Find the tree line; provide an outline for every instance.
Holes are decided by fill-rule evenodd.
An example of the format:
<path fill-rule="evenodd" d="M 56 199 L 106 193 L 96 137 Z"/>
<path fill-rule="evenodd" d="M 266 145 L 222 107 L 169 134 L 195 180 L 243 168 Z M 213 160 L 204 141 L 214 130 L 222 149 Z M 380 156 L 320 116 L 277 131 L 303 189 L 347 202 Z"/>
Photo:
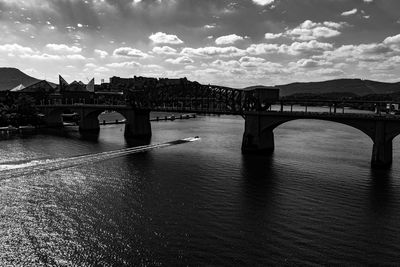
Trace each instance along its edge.
<path fill-rule="evenodd" d="M 35 99 L 27 95 L 20 95 L 6 94 L 2 99 L 0 106 L 0 125 L 2 127 L 11 125 L 16 127 L 24 125 L 37 125 L 40 123 L 40 119 L 38 111 L 35 105 Z"/>

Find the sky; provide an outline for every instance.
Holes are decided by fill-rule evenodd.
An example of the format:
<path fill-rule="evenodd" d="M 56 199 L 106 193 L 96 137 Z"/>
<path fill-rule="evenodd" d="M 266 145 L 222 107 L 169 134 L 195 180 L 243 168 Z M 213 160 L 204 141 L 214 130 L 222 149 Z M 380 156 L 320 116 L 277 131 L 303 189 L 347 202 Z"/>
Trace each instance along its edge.
<path fill-rule="evenodd" d="M 184 77 L 204 83 L 240 88 L 253 85 L 274 85 L 298 82 L 319 81 L 340 78 L 359 78 L 389 82 L 400 81 L 400 0 L 191 0 L 0 0 L 0 67 L 15 67 L 37 78 L 57 81 L 60 73 L 69 83 L 76 79 L 87 83 L 93 76 L 98 84 L 103 79 L 107 82 L 111 76 L 127 77 L 140 76 L 176 78 Z"/>

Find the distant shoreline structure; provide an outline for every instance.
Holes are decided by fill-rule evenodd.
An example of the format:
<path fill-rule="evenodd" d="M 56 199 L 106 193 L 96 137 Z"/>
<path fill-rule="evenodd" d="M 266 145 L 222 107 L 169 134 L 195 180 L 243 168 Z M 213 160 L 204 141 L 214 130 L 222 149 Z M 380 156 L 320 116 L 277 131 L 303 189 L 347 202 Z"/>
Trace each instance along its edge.
<path fill-rule="evenodd" d="M 281 96 L 285 97 L 295 94 L 323 94 L 332 93 L 341 94 L 345 93 L 352 94 L 356 96 L 363 96 L 377 94 L 391 94 L 400 93 L 400 82 L 390 83 L 381 82 L 363 79 L 357 79 L 340 79 L 328 80 L 317 82 L 300 82 L 278 85 L 275 87 L 279 87 Z M 0 68 L 0 92 L 5 91 L 9 91 L 13 89 L 18 90 L 22 90 L 39 82 L 46 83 L 53 88 L 57 88 L 58 85 L 47 81 L 40 80 L 30 76 L 15 68 Z M 132 78 L 127 78 L 111 77 L 110 79 L 120 79 L 120 81 L 133 81 L 138 84 L 157 80 L 163 83 L 170 83 L 172 84 L 184 80 L 189 81 L 185 78 L 170 78 L 139 77 L 135 76 Z M 98 91 L 111 91 L 107 87 L 108 83 L 102 79 L 102 83 L 98 84 L 94 84 L 94 80 L 85 85 L 85 87 L 90 84 L 91 90 Z M 249 86 L 241 89 L 248 90 L 257 87 L 265 87 L 262 85 L 258 85 L 256 86 Z M 68 85 L 75 85 L 77 87 L 85 83 L 74 81 Z"/>

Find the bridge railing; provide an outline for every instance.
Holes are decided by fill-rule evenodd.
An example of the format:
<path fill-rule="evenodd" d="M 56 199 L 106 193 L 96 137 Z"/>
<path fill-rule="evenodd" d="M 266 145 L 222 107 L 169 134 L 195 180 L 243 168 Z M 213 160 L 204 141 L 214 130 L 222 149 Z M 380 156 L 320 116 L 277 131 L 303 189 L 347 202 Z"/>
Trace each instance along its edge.
<path fill-rule="evenodd" d="M 267 112 L 286 112 L 325 113 L 333 115 L 340 114 L 371 114 L 383 116 L 390 115 L 400 115 L 400 106 L 399 102 L 389 101 L 371 101 L 349 100 L 344 100 L 340 101 L 336 100 L 281 100 L 269 106 Z"/>

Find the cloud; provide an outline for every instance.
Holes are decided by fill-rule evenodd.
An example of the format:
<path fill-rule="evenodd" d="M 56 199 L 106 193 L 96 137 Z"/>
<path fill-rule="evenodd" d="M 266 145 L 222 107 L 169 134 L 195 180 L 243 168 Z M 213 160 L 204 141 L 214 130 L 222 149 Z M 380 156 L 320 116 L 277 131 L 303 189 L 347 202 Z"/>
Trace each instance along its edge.
<path fill-rule="evenodd" d="M 83 66 L 86 68 L 95 68 L 98 66 L 96 64 L 92 63 L 87 63 Z"/>
<path fill-rule="evenodd" d="M 310 20 L 306 20 L 295 28 L 286 31 L 284 34 L 295 39 L 304 41 L 313 40 L 321 38 L 327 38 L 336 37 L 342 33 L 337 30 L 343 27 L 344 23 L 339 23 L 327 21 L 322 23 L 317 23 Z"/>
<path fill-rule="evenodd" d="M 263 75 L 267 73 L 277 73 L 282 72 L 283 66 L 278 63 L 266 61 L 265 59 L 257 57 L 251 57 L 245 56 L 238 60 L 234 60 L 224 61 L 219 59 L 214 61 L 210 64 L 211 67 L 220 69 L 224 71 L 228 70 L 229 74 L 238 74 L 251 73 Z"/>
<path fill-rule="evenodd" d="M 320 53 L 324 51 L 330 50 L 334 47 L 331 43 L 319 42 L 315 40 L 312 40 L 307 42 L 294 42 L 290 45 L 284 44 L 280 45 L 267 43 L 255 44 L 250 45 L 246 50 L 246 52 L 252 55 L 259 55 L 277 53 L 292 55 L 309 54 L 316 54 Z"/>
<path fill-rule="evenodd" d="M 215 43 L 218 45 L 223 45 L 232 44 L 236 42 L 244 39 L 244 38 L 235 34 L 229 34 L 231 35 L 227 35 L 219 37 L 215 40 Z"/>
<path fill-rule="evenodd" d="M 46 47 L 47 48 L 53 51 L 59 52 L 62 53 L 79 53 L 83 50 L 82 49 L 76 46 L 69 46 L 65 44 L 47 44 Z"/>
<path fill-rule="evenodd" d="M 296 62 L 290 62 L 289 65 L 291 67 L 295 70 L 297 68 L 302 68 L 307 69 L 314 68 L 322 66 L 330 66 L 334 64 L 326 61 L 320 61 L 308 58 L 306 59 L 302 58 L 304 59 L 301 59 Z"/>
<path fill-rule="evenodd" d="M 85 58 L 84 56 L 79 54 L 63 55 L 58 55 L 43 53 L 38 53 L 34 54 L 23 54 L 18 56 L 25 59 L 40 60 L 38 61 L 51 60 L 60 60 L 58 61 L 65 60 L 74 60 L 72 61 L 79 60 L 86 60 L 86 56 Z"/>
<path fill-rule="evenodd" d="M 77 54 L 73 54 L 75 55 L 66 55 L 65 58 L 73 60 L 86 60 L 86 59 L 83 55 Z"/>
<path fill-rule="evenodd" d="M 177 54 L 177 50 L 168 46 L 163 46 L 161 47 L 154 47 L 152 50 L 153 53 L 160 55 L 173 55 Z"/>
<path fill-rule="evenodd" d="M 113 53 L 114 56 L 123 57 L 128 57 L 141 58 L 145 58 L 150 56 L 140 50 L 129 47 L 121 47 L 116 49 L 115 49 Z"/>
<path fill-rule="evenodd" d="M 233 60 L 225 61 L 219 59 L 214 61 L 210 64 L 212 67 L 227 68 L 240 68 L 240 64 L 237 60 Z"/>
<path fill-rule="evenodd" d="M 258 5 L 265 6 L 265 5 L 269 5 L 275 2 L 273 1 L 275 0 L 252 0 L 253 2 L 254 3 Z"/>
<path fill-rule="evenodd" d="M 185 56 L 180 56 L 182 57 L 179 57 L 175 59 L 169 59 L 165 60 L 166 62 L 174 64 L 190 64 L 194 63 L 194 60 L 189 57 Z"/>
<path fill-rule="evenodd" d="M 276 39 L 282 36 L 284 34 L 280 33 L 275 34 L 273 33 L 265 33 L 264 38 L 267 39 Z"/>
<path fill-rule="evenodd" d="M 327 68 L 325 69 L 319 69 L 312 72 L 315 74 L 317 74 L 325 76 L 339 76 L 344 75 L 344 74 L 343 70 L 332 68 Z"/>
<path fill-rule="evenodd" d="M 109 55 L 108 52 L 107 52 L 103 50 L 95 49 L 94 52 L 95 54 L 99 56 L 99 57 L 103 59 L 104 58 L 105 58 Z"/>
<path fill-rule="evenodd" d="M 99 67 L 93 70 L 96 72 L 107 72 L 111 70 L 105 67 Z"/>
<path fill-rule="evenodd" d="M 399 35 L 391 36 L 387 37 L 383 42 L 384 44 L 389 45 L 396 45 L 400 47 L 400 34 L 397 34 Z"/>
<path fill-rule="evenodd" d="M 315 40 L 312 40 L 308 42 L 295 42 L 290 45 L 291 46 L 283 45 L 279 48 L 281 53 L 286 53 L 291 55 L 310 54 L 317 54 L 322 52 L 325 51 L 333 49 L 333 45 L 329 43 L 319 42 Z"/>
<path fill-rule="evenodd" d="M 153 43 L 160 44 L 183 44 L 184 42 L 175 35 L 168 34 L 161 32 L 157 32 L 157 33 L 150 35 L 149 38 Z"/>
<path fill-rule="evenodd" d="M 246 51 L 233 46 L 225 47 L 217 47 L 209 46 L 211 47 L 191 48 L 183 48 L 180 54 L 190 56 L 202 57 L 223 56 L 227 57 L 242 56 L 246 54 Z"/>
<path fill-rule="evenodd" d="M 353 9 L 348 11 L 346 11 L 340 14 L 343 16 L 349 16 L 357 13 L 358 9 L 356 8 Z"/>
<path fill-rule="evenodd" d="M 330 61 L 338 61 L 342 62 L 345 61 L 349 63 L 362 62 L 380 62 L 386 59 L 391 57 L 394 51 L 391 47 L 383 43 L 369 43 L 371 44 L 348 45 L 343 45 L 333 50 L 324 52 L 320 57 Z"/>
<path fill-rule="evenodd" d="M 207 24 L 203 26 L 205 29 L 212 29 L 216 27 L 216 25 L 214 24 Z"/>
<path fill-rule="evenodd" d="M 18 44 L 3 44 L 5 45 L 0 45 L 0 51 L 3 52 L 7 52 L 23 54 L 30 54 L 34 53 L 33 49 L 29 47 L 25 47 Z"/>
<path fill-rule="evenodd" d="M 60 60 L 64 59 L 64 57 L 60 55 L 55 55 L 45 53 L 41 54 L 23 54 L 18 56 L 24 59 L 30 59 L 42 61 L 45 60 Z"/>
<path fill-rule="evenodd" d="M 275 53 L 279 51 L 280 46 L 276 44 L 262 43 L 260 44 L 253 44 L 249 46 L 246 50 L 246 52 L 253 55 L 257 55 L 266 54 Z"/>
<path fill-rule="evenodd" d="M 116 68 L 129 68 L 140 67 L 141 65 L 140 63 L 133 61 L 128 61 L 124 62 L 118 62 L 106 64 L 107 67 Z"/>

